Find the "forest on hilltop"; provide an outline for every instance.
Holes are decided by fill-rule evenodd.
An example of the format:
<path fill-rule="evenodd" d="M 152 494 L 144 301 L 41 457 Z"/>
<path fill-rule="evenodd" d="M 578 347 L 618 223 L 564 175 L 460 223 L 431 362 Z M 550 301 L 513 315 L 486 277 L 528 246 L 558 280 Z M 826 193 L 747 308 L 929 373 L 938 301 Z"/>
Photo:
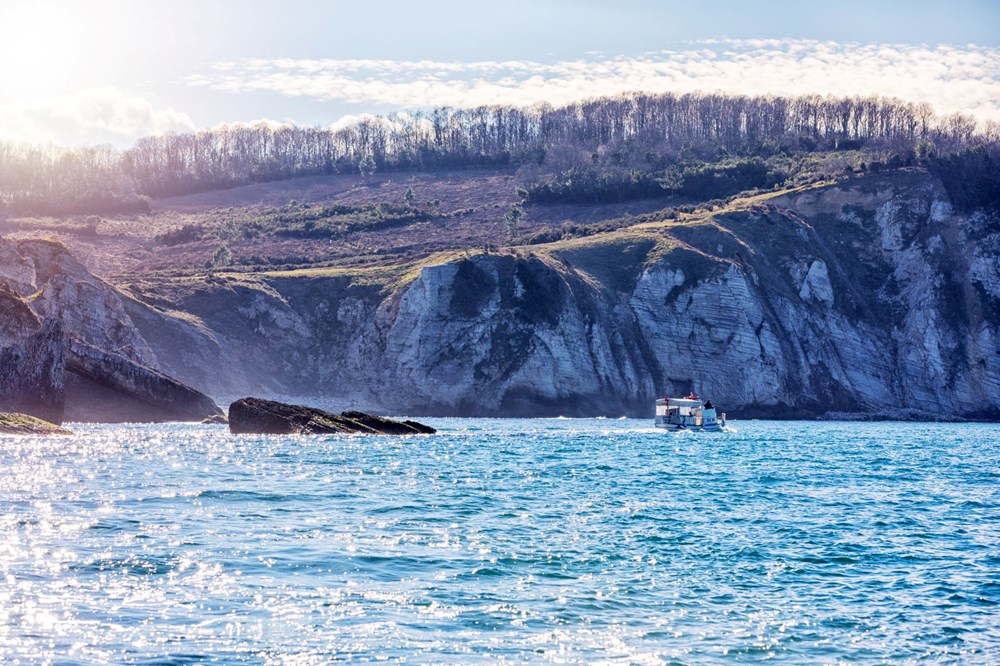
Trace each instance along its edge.
<path fill-rule="evenodd" d="M 930 106 L 881 97 L 791 97 L 669 93 L 625 95 L 594 99 L 559 107 L 488 106 L 368 117 L 342 129 L 237 124 L 191 134 L 169 134 L 144 138 L 125 151 L 102 145 L 76 149 L 0 143 L 0 214 L 142 213 L 149 210 L 149 199 L 304 176 L 401 171 L 427 171 L 488 166 L 518 168 L 523 173 L 521 195 L 529 203 L 596 203 L 679 194 L 702 200 L 784 183 L 789 177 L 787 157 L 850 154 L 851 160 L 823 162 L 847 172 L 922 164 L 939 174 L 959 208 L 1000 207 L 1000 123 L 979 124 L 966 114 L 936 115 Z"/>

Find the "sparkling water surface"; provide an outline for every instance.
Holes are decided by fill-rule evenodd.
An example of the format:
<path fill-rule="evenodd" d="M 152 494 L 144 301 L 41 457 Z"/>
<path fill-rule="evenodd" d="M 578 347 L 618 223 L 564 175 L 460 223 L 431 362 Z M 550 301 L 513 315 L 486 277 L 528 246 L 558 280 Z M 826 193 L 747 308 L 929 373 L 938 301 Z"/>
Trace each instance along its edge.
<path fill-rule="evenodd" d="M 76 426 L 73 438 L 0 437 L 0 663 L 327 663 L 335 661 L 406 663 L 686 663 L 1000 663 L 1000 425 L 735 421 L 725 434 L 664 433 L 635 420 L 431 420 L 441 434 L 406 438 L 365 436 L 299 437 L 230 436 L 224 426 Z"/>

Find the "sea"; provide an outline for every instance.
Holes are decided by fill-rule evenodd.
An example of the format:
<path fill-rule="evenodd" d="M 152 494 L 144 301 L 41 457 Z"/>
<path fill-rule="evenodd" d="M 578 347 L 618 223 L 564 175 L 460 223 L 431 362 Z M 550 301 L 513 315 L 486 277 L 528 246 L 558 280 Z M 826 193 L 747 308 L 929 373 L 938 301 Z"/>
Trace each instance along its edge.
<path fill-rule="evenodd" d="M 421 436 L 232 436 L 223 425 L 72 425 L 75 437 L 0 437 L 0 664 L 324 664 L 338 662 L 405 664 L 993 664 L 1000 663 L 1000 424 L 731 421 L 726 433 L 657 432 L 649 421 L 621 419 L 426 419 L 440 434 Z"/>

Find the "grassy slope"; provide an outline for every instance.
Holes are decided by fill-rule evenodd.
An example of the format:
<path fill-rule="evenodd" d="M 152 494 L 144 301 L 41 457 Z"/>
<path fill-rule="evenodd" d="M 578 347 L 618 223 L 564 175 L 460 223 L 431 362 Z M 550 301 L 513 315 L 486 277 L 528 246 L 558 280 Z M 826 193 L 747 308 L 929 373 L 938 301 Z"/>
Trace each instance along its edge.
<path fill-rule="evenodd" d="M 541 228 L 556 229 L 563 238 L 553 242 L 520 246 L 504 240 L 503 215 L 518 203 L 515 175 L 504 171 L 461 171 L 430 174 L 391 174 L 366 180 L 356 176 L 315 177 L 255 185 L 158 201 L 152 216 L 112 218 L 22 219 L 7 221 L 21 235 L 52 234 L 62 239 L 92 270 L 146 298 L 166 310 L 172 309 L 171 291 L 188 292 L 210 286 L 220 278 L 256 289 L 276 280 L 307 278 L 337 278 L 346 283 L 391 292 L 415 279 L 422 267 L 485 251 L 532 253 L 565 262 L 615 291 L 628 292 L 644 265 L 666 261 L 696 275 L 713 266 L 751 261 L 756 248 L 778 246 L 784 255 L 793 252 L 794 239 L 767 226 L 774 203 L 805 202 L 809 192 L 834 184 L 829 181 L 733 197 L 724 203 L 676 210 L 668 198 L 614 205 L 526 206 L 520 230 L 524 240 Z M 232 249 L 233 265 L 211 269 L 206 266 L 221 243 Z M 197 227 L 197 238 L 184 242 L 164 242 L 163 237 L 185 225 Z M 306 218 L 323 230 L 312 237 L 288 236 L 289 230 L 301 233 Z M 389 208 L 419 212 L 417 219 L 394 221 Z M 856 233 L 829 223 L 824 234 Z M 884 174 L 873 178 L 882 183 L 895 176 Z M 574 219 L 572 227 L 558 225 Z"/>
<path fill-rule="evenodd" d="M 624 218 L 611 218 L 627 226 L 580 237 L 563 239 L 549 243 L 529 245 L 511 245 L 486 251 L 526 255 L 534 254 L 564 262 L 601 284 L 620 292 L 628 292 L 644 266 L 664 261 L 695 274 L 716 263 L 733 263 L 733 251 L 753 252 L 751 248 L 720 220 L 731 214 L 756 210 L 774 199 L 797 194 L 832 184 L 825 182 L 736 198 L 723 207 L 712 210 L 700 209 L 671 218 L 655 211 L 638 218 L 629 214 Z M 463 249 L 437 251 L 406 256 L 397 261 L 369 265 L 346 262 L 342 265 L 324 265 L 249 272 L 232 269 L 225 272 L 228 278 L 239 280 L 253 279 L 342 278 L 355 285 L 376 286 L 383 290 L 396 291 L 416 278 L 423 267 L 450 262 L 484 251 L 480 246 L 472 245 Z M 534 215 L 538 207 L 531 207 L 528 215 Z"/>
<path fill-rule="evenodd" d="M 334 350 L 351 342 L 345 332 L 352 310 L 339 311 L 342 302 L 370 309 L 397 295 L 428 266 L 457 261 L 482 252 L 534 257 L 559 271 L 571 271 L 598 289 L 627 299 L 644 269 L 656 265 L 682 269 L 686 281 L 709 279 L 732 266 L 742 267 L 766 294 L 795 302 L 801 280 L 793 275 L 818 257 L 827 263 L 841 313 L 880 328 L 892 319 L 893 292 L 881 293 L 889 278 L 880 261 L 879 239 L 874 217 L 875 202 L 934 184 L 924 172 L 900 171 L 747 194 L 679 212 L 666 199 L 638 202 L 647 212 L 619 214 L 616 207 L 581 206 L 581 213 L 602 218 L 595 226 L 575 225 L 556 242 L 489 247 L 495 231 L 481 205 L 477 214 L 448 214 L 373 232 L 362 230 L 334 239 L 283 239 L 265 232 L 229 242 L 235 255 L 296 252 L 303 263 L 236 265 L 207 272 L 199 248 L 212 249 L 220 237 L 167 247 L 149 243 L 177 213 L 178 202 L 161 202 L 161 211 L 145 221 L 144 236 L 133 237 L 134 246 L 160 263 L 138 262 L 114 280 L 140 299 L 200 332 L 225 331 L 237 349 L 260 349 L 263 340 L 276 346 L 265 354 L 273 364 L 261 362 L 261 376 L 279 376 L 293 368 L 301 384 L 312 380 L 302 362 L 311 338 L 298 336 L 297 328 L 252 315 L 260 301 L 294 321 L 303 316 L 315 337 Z M 230 230 L 226 224 L 299 224 L 294 211 L 303 210 L 308 217 L 323 206 L 357 206 L 356 222 L 370 220 L 379 202 L 399 205 L 409 185 L 385 183 L 376 188 L 371 184 L 317 194 L 333 198 L 305 202 L 301 208 L 260 203 L 239 207 L 209 208 L 210 194 L 197 195 L 204 210 L 182 213 L 215 234 Z M 475 196 L 499 203 L 512 183 L 503 174 L 469 173 L 454 179 L 423 180 L 423 185 L 444 196 Z M 255 193 L 281 198 L 294 191 L 318 193 L 316 178 L 253 188 Z M 548 224 L 546 206 L 526 207 L 525 233 Z M 99 254 L 118 258 L 120 238 L 105 248 L 100 237 L 75 240 Z M 107 220 L 100 224 L 142 226 L 140 220 Z M 250 193 L 224 194 L 223 203 L 238 202 Z M 309 254 L 335 244 L 340 254 Z M 341 213 L 329 217 L 340 226 Z M 427 230 L 434 225 L 438 238 Z"/>
<path fill-rule="evenodd" d="M 144 216 L 37 218 L 15 218 L 0 222 L 0 232 L 16 236 L 53 236 L 64 242 L 94 273 L 124 285 L 149 276 L 170 277 L 204 275 L 217 249 L 224 243 L 232 252 L 233 265 L 219 270 L 244 273 L 302 268 L 351 268 L 410 263 L 440 252 L 479 251 L 507 245 L 504 216 L 520 202 L 514 173 L 503 171 L 460 171 L 429 174 L 390 174 L 365 180 L 355 176 L 314 177 L 259 184 L 157 201 L 152 214 Z M 619 204 L 526 206 L 519 230 L 523 237 L 543 228 L 557 228 L 565 224 L 630 224 L 675 202 L 668 199 L 653 199 Z M 381 209 L 407 207 L 420 219 L 398 223 Z M 295 218 L 317 217 L 312 222 L 319 230 L 311 236 L 303 235 L 303 221 Z M 354 212 L 324 217 L 323 208 L 348 207 Z M 195 231 L 187 237 L 176 238 L 177 231 L 186 226 Z"/>

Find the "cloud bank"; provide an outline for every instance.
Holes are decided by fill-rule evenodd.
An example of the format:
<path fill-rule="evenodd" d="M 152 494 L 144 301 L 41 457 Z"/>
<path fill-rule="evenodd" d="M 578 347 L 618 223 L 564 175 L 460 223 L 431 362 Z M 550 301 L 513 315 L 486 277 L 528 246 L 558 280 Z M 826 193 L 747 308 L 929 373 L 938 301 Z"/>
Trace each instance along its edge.
<path fill-rule="evenodd" d="M 862 95 L 875 94 L 931 104 L 941 113 L 966 112 L 984 120 L 1000 120 L 1000 49 L 994 47 L 863 44 L 801 40 L 723 40 L 697 41 L 690 49 L 661 51 L 630 57 L 602 57 L 547 63 L 531 61 L 496 61 L 462 62 L 327 59 L 282 59 L 217 62 L 210 70 L 185 78 L 187 85 L 232 93 L 267 93 L 349 104 L 401 108 L 549 103 L 556 105 L 584 98 L 634 91 L 662 92 L 721 91 L 730 93 L 795 95 L 800 94 Z"/>
<path fill-rule="evenodd" d="M 197 127 L 189 116 L 172 108 L 158 108 L 144 98 L 129 95 L 116 88 L 108 86 L 90 89 L 41 102 L 0 105 L 0 139 L 36 143 L 51 143 L 68 146 L 101 143 L 123 144 L 151 134 L 160 134 L 171 131 L 182 132 L 194 131 Z"/>

